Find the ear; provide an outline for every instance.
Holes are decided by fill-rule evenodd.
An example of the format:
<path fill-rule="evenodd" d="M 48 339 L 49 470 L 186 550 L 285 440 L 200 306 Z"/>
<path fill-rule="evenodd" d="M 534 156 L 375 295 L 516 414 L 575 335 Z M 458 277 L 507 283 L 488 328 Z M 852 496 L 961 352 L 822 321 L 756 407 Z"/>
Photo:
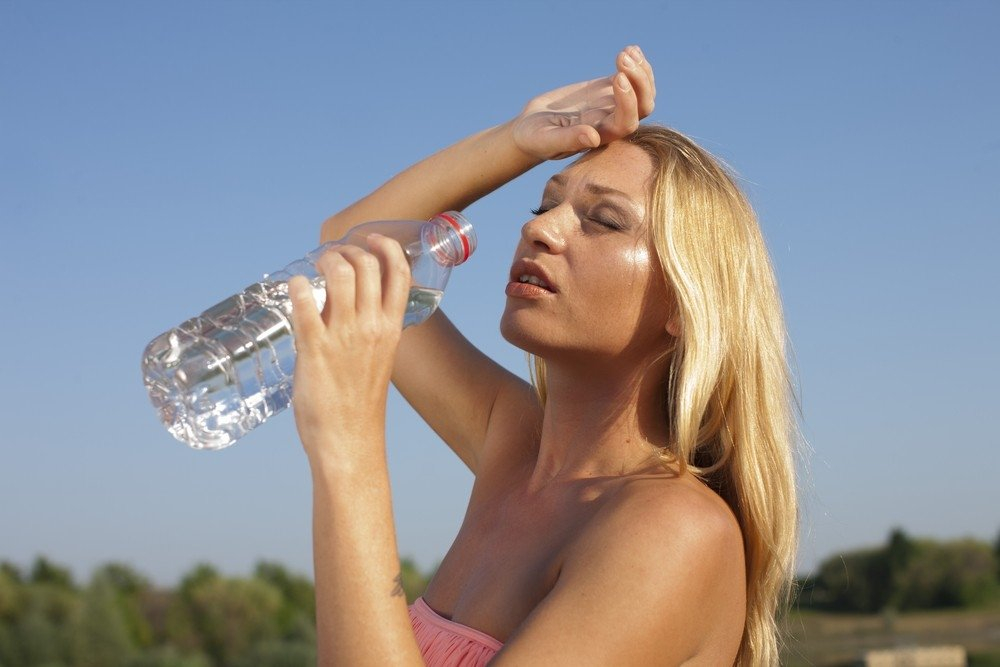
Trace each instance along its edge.
<path fill-rule="evenodd" d="M 680 337 L 681 327 L 679 315 L 673 315 L 668 321 L 666 325 L 666 330 L 672 337 L 676 338 Z"/>
<path fill-rule="evenodd" d="M 671 297 L 670 308 L 665 326 L 665 329 L 670 336 L 676 339 L 680 336 L 682 329 L 681 311 L 677 302 L 676 297 L 672 293 Z"/>

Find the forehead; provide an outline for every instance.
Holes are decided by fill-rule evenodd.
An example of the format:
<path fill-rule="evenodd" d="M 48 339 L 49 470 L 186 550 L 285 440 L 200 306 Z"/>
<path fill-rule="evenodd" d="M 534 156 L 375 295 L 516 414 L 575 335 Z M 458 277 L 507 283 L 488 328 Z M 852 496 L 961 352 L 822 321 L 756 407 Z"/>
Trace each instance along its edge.
<path fill-rule="evenodd" d="M 651 158 L 641 149 L 632 144 L 616 141 L 603 148 L 591 151 L 562 171 L 561 175 L 566 181 L 568 187 L 572 187 L 576 181 L 612 188 L 620 191 L 638 200 L 644 199 L 648 192 L 648 187 L 653 174 L 653 163 Z"/>

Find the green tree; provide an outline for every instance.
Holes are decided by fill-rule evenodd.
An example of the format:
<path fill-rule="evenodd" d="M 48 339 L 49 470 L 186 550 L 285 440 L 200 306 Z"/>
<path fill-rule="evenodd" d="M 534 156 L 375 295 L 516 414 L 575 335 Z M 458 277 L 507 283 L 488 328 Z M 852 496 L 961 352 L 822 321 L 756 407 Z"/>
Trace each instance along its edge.
<path fill-rule="evenodd" d="M 255 568 L 254 577 L 259 580 L 268 584 L 281 593 L 282 604 L 276 615 L 279 637 L 294 640 L 315 641 L 315 592 L 313 583 L 305 577 L 290 573 L 280 564 L 261 561 Z"/>
<path fill-rule="evenodd" d="M 23 586 L 21 575 L 17 567 L 3 561 L 0 565 L 0 624 L 15 620 L 22 605 L 21 592 Z M 0 664 L 2 664 L 2 657 L 0 657 Z"/>
<path fill-rule="evenodd" d="M 865 549 L 851 552 L 829 558 L 822 562 L 812 582 L 812 590 L 808 600 L 814 606 L 834 611 L 875 612 L 883 608 L 889 600 L 892 593 L 888 555 L 884 549 Z"/>
<path fill-rule="evenodd" d="M 57 565 L 51 562 L 45 556 L 38 556 L 33 564 L 30 579 L 31 583 L 38 584 L 49 584 L 59 588 L 63 588 L 69 590 L 75 590 L 75 586 L 73 580 L 72 575 L 69 569 Z"/>
<path fill-rule="evenodd" d="M 317 657 L 315 643 L 299 641 L 272 641 L 258 642 L 238 660 L 232 664 L 232 667 L 312 667 L 317 664 Z"/>
<path fill-rule="evenodd" d="M 7 561 L 0 561 L 0 577 L 6 577 L 17 583 L 24 583 L 24 577 L 19 567 L 16 565 Z"/>
<path fill-rule="evenodd" d="M 189 596 L 191 591 L 195 590 L 199 586 L 208 581 L 216 580 L 220 578 L 218 571 L 211 564 L 203 563 L 199 563 L 187 574 L 182 579 L 179 588 L 179 593 L 183 596 Z"/>
<path fill-rule="evenodd" d="M 0 666 L 7 667 L 18 667 L 23 663 L 20 656 L 19 645 L 8 622 L 0 622 Z"/>
<path fill-rule="evenodd" d="M 213 667 L 208 658 L 201 653 L 183 654 L 174 646 L 166 645 L 148 649 L 126 662 L 125 667 Z"/>
<path fill-rule="evenodd" d="M 167 641 L 186 651 L 196 651 L 202 648 L 203 642 L 198 630 L 200 621 L 196 616 L 195 593 L 200 587 L 220 579 L 220 575 L 214 567 L 205 563 L 199 563 L 183 577 L 176 591 L 169 597 L 164 618 L 164 636 Z"/>
<path fill-rule="evenodd" d="M 1000 590 L 996 577 L 996 558 L 989 545 L 975 540 L 962 540 L 944 543 L 927 540 L 920 543 L 916 554 L 912 559 L 901 580 L 898 595 L 901 609 L 907 610 L 952 607 L 964 607 L 981 605 L 997 598 Z"/>
<path fill-rule="evenodd" d="M 77 593 L 65 586 L 66 580 L 60 577 L 52 579 L 42 576 L 37 583 L 28 580 L 14 586 L 15 601 L 13 606 L 0 624 L 0 658 L 5 666 L 54 664 L 69 663 L 71 659 L 70 625 L 79 604 Z"/>
<path fill-rule="evenodd" d="M 998 580 L 1000 580 L 1000 532 L 999 530 L 996 539 L 994 543 L 994 556 L 996 560 L 997 566 L 996 572 Z"/>
<path fill-rule="evenodd" d="M 60 662 L 67 655 L 65 637 L 58 626 L 48 617 L 40 607 L 32 607 L 22 616 L 12 628 L 15 641 L 12 647 L 11 665 L 22 665 L 29 666 Z"/>
<path fill-rule="evenodd" d="M 269 583 L 258 579 L 230 579 L 219 576 L 212 568 L 200 566 L 184 579 L 170 609 L 168 624 L 173 642 L 186 652 L 203 651 L 217 665 L 230 665 L 257 642 L 279 638 L 278 613 L 282 606 L 282 596 L 279 590 Z"/>
<path fill-rule="evenodd" d="M 98 572 L 92 579 L 91 583 L 83 593 L 82 604 L 73 624 L 73 650 L 75 667 L 123 667 L 127 661 L 135 655 L 137 649 L 130 636 L 128 626 L 117 601 L 115 586 L 106 574 Z"/>
<path fill-rule="evenodd" d="M 405 558 L 400 561 L 401 580 L 402 586 L 408 603 L 414 602 L 425 590 L 429 582 L 429 578 L 422 574 L 418 569 L 414 561 L 409 558 Z"/>
<path fill-rule="evenodd" d="M 900 528 L 894 528 L 890 534 L 886 549 L 886 559 L 888 571 L 889 587 L 887 602 L 890 606 L 899 608 L 900 604 L 899 597 L 903 585 L 907 570 L 918 550 L 918 545 Z"/>
<path fill-rule="evenodd" d="M 146 578 L 127 565 L 120 563 L 107 563 L 97 570 L 94 576 L 102 578 L 114 589 L 115 600 L 124 621 L 133 645 L 142 648 L 150 646 L 153 641 L 153 633 L 149 621 L 144 614 L 144 601 L 152 592 L 151 584 Z"/>
<path fill-rule="evenodd" d="M 884 547 L 853 551 L 824 560 L 815 574 L 805 580 L 799 599 L 799 605 L 837 611 L 871 613 L 890 608 L 906 610 L 977 606 L 1000 599 L 1000 582 L 996 576 L 998 559 L 995 546 L 976 540 L 961 540 L 941 543 L 933 540 L 913 540 L 900 529 L 894 529 Z"/>

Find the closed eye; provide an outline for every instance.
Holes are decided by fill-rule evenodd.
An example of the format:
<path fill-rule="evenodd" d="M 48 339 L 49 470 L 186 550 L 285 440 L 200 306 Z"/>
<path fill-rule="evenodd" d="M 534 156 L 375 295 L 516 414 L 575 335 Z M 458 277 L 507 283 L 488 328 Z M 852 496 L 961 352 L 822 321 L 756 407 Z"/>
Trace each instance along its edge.
<path fill-rule="evenodd" d="M 605 228 L 616 231 L 622 231 L 626 227 L 610 219 L 595 217 L 587 217 L 586 220 Z M 536 217 L 548 212 L 551 209 L 541 206 L 529 210 Z"/>
<path fill-rule="evenodd" d="M 594 218 L 592 217 L 587 219 L 601 226 L 612 230 L 619 231 L 623 230 L 625 228 L 616 222 L 607 219 L 599 218 Z"/>

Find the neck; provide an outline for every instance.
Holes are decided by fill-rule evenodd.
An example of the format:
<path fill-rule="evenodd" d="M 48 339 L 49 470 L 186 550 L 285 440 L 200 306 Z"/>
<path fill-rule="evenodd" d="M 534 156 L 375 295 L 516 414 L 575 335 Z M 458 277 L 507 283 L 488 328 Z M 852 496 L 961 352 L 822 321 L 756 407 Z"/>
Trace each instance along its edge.
<path fill-rule="evenodd" d="M 667 444 L 668 427 L 665 411 L 665 375 L 669 359 L 647 359 L 630 367 L 603 367 L 593 364 L 546 362 L 547 396 L 538 456 L 528 484 L 529 490 L 539 490 L 557 483 L 607 477 L 619 477 L 660 468 L 655 456 L 656 449 Z"/>

